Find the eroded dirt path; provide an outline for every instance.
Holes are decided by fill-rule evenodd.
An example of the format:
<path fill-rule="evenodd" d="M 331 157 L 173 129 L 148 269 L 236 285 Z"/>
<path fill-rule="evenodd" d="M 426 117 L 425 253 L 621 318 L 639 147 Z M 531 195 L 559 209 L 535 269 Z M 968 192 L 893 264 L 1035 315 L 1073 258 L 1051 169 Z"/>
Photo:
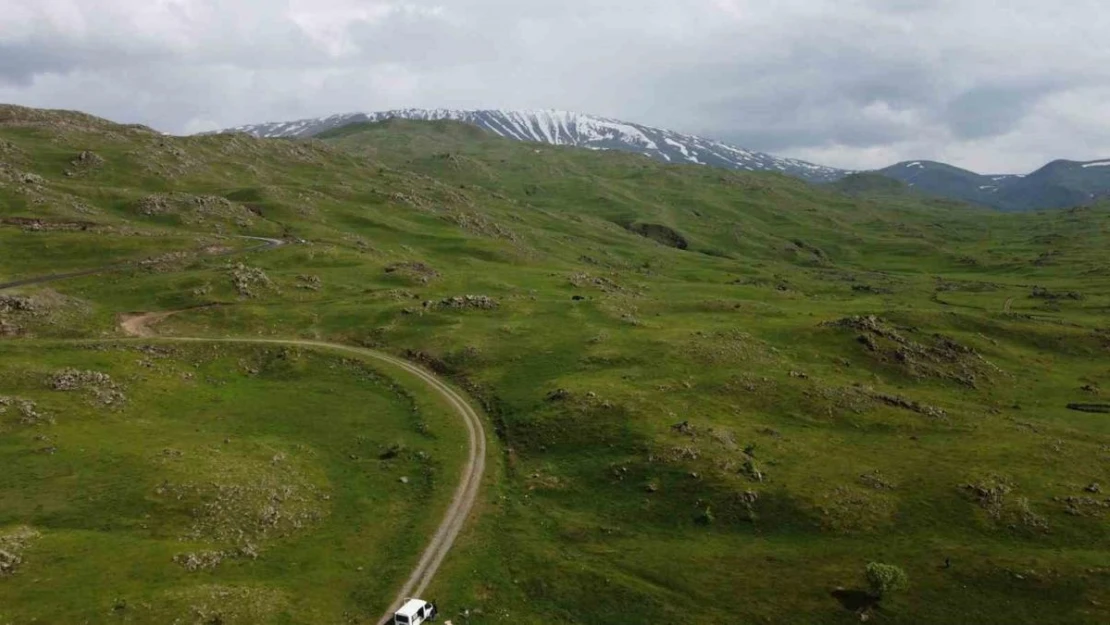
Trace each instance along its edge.
<path fill-rule="evenodd" d="M 133 337 L 149 338 L 157 336 L 152 326 L 173 315 L 181 311 L 165 311 L 163 312 L 135 313 L 125 313 L 120 316 L 119 323 L 121 330 L 127 335 Z"/>

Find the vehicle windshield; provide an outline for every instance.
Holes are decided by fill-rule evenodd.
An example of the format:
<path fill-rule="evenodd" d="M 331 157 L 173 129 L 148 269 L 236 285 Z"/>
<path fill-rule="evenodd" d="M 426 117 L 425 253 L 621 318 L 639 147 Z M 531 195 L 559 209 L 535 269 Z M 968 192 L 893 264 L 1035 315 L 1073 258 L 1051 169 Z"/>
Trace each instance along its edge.
<path fill-rule="evenodd" d="M 399 624 L 409 624 L 409 617 L 407 616 L 399 614 L 395 616 L 395 622 Z"/>

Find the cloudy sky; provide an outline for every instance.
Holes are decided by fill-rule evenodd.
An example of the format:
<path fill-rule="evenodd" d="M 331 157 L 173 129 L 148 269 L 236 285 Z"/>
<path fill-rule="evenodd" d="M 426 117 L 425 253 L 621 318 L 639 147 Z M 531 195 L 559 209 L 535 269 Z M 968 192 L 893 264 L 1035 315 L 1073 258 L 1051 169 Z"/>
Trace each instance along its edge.
<path fill-rule="evenodd" d="M 526 0 L 0 0 L 0 102 L 83 110 L 119 121 L 144 123 L 167 132 L 188 133 L 248 123 L 404 107 L 495 108 L 555 108 L 593 113 L 724 139 L 748 147 L 844 167 L 873 168 L 908 159 L 939 159 L 986 173 L 1025 172 L 1055 158 L 1110 159 L 1110 8 L 1101 0 Z"/>

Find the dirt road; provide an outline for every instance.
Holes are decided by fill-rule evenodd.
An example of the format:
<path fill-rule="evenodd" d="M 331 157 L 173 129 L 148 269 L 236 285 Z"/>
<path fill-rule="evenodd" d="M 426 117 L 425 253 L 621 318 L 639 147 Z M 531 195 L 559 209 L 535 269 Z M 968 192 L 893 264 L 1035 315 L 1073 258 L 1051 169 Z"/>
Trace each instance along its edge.
<path fill-rule="evenodd" d="M 421 595 L 430 584 L 469 516 L 477 500 L 485 468 L 486 454 L 486 435 L 480 416 L 461 394 L 433 374 L 407 361 L 382 352 L 339 344 L 320 341 L 289 339 L 255 339 L 188 337 L 158 337 L 152 326 L 170 316 L 184 311 L 125 314 L 120 320 L 120 328 L 130 337 L 163 341 L 188 342 L 216 342 L 250 344 L 294 345 L 350 353 L 380 362 L 416 377 L 444 399 L 462 419 L 468 431 L 469 453 L 458 485 L 444 517 L 422 554 L 416 566 L 378 623 L 384 625 L 389 622 L 394 611 L 409 597 Z M 123 263 L 94 270 L 34 278 L 7 284 L 0 284 L 0 289 L 43 283 L 71 277 L 82 276 L 125 267 L 130 263 Z M 281 240 L 241 237 L 262 240 L 263 244 L 252 249 L 277 247 L 283 244 Z"/>
<path fill-rule="evenodd" d="M 428 587 L 468 518 L 476 502 L 485 468 L 486 454 L 486 437 L 481 418 L 464 397 L 433 374 L 405 360 L 377 351 L 321 341 L 286 339 L 216 339 L 196 337 L 159 337 L 159 341 L 196 342 L 217 342 L 255 344 L 293 345 L 350 353 L 382 362 L 417 377 L 443 398 L 455 410 L 465 423 L 469 439 L 469 455 L 449 508 L 414 569 L 387 611 L 377 623 L 383 625 L 389 622 L 394 611 L 409 597 L 420 596 Z M 148 314 L 144 319 L 164 319 L 174 312 Z M 143 332 L 149 331 L 149 326 L 139 323 L 129 326 Z M 136 335 L 148 339 L 152 335 L 147 333 Z M 128 332 L 128 325 L 121 324 L 124 330 Z"/>
<path fill-rule="evenodd" d="M 378 621 L 379 625 L 388 623 L 394 611 L 409 597 L 418 596 L 427 589 L 466 521 L 477 499 L 485 467 L 486 451 L 486 436 L 480 416 L 460 394 L 433 374 L 405 360 L 377 351 L 321 341 L 289 339 L 239 339 L 235 338 L 217 339 L 198 337 L 158 337 L 160 341 L 293 345 L 350 353 L 382 362 L 413 375 L 442 397 L 461 417 L 468 431 L 469 447 L 468 459 L 448 510 L 418 562 L 386 613 Z M 127 316 L 121 322 L 121 329 L 131 336 L 152 339 L 155 335 L 150 326 L 178 312 L 167 311 Z"/>

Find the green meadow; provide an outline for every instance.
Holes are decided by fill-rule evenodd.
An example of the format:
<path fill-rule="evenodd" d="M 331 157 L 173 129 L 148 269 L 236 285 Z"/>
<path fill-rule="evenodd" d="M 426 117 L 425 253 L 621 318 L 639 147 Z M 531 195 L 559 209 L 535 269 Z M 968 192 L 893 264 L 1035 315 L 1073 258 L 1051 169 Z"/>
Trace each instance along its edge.
<path fill-rule="evenodd" d="M 864 178 L 821 188 L 785 177 L 660 164 L 638 156 L 509 142 L 451 122 L 397 122 L 347 127 L 312 141 L 263 140 L 237 135 L 173 138 L 72 113 L 0 108 L 0 282 L 129 261 L 113 272 L 0 292 L 0 396 L 30 399 L 54 421 L 25 425 L 15 402 L 0 417 L 0 539 L 20 544 L 20 565 L 0 579 L 0 622 L 373 622 L 404 579 L 447 503 L 463 456 L 463 425 L 414 384 L 336 355 L 304 349 L 115 340 L 127 313 L 181 310 L 151 327 L 163 336 L 321 339 L 382 350 L 421 363 L 468 392 L 488 419 L 492 455 L 482 502 L 428 594 L 454 623 L 850 623 L 866 616 L 884 623 L 1104 623 L 1110 618 L 1110 208 L 1102 207 L 1011 215 L 913 195 Z M 104 406 L 96 390 L 54 391 L 51 377 L 66 368 L 106 373 L 128 399 Z M 872 561 L 900 566 L 910 585 L 875 602 L 866 596 L 865 566 Z M 284 247 L 219 256 L 252 245 L 233 235 L 286 236 Z M 270 527 L 266 498 L 292 488 Z"/>

